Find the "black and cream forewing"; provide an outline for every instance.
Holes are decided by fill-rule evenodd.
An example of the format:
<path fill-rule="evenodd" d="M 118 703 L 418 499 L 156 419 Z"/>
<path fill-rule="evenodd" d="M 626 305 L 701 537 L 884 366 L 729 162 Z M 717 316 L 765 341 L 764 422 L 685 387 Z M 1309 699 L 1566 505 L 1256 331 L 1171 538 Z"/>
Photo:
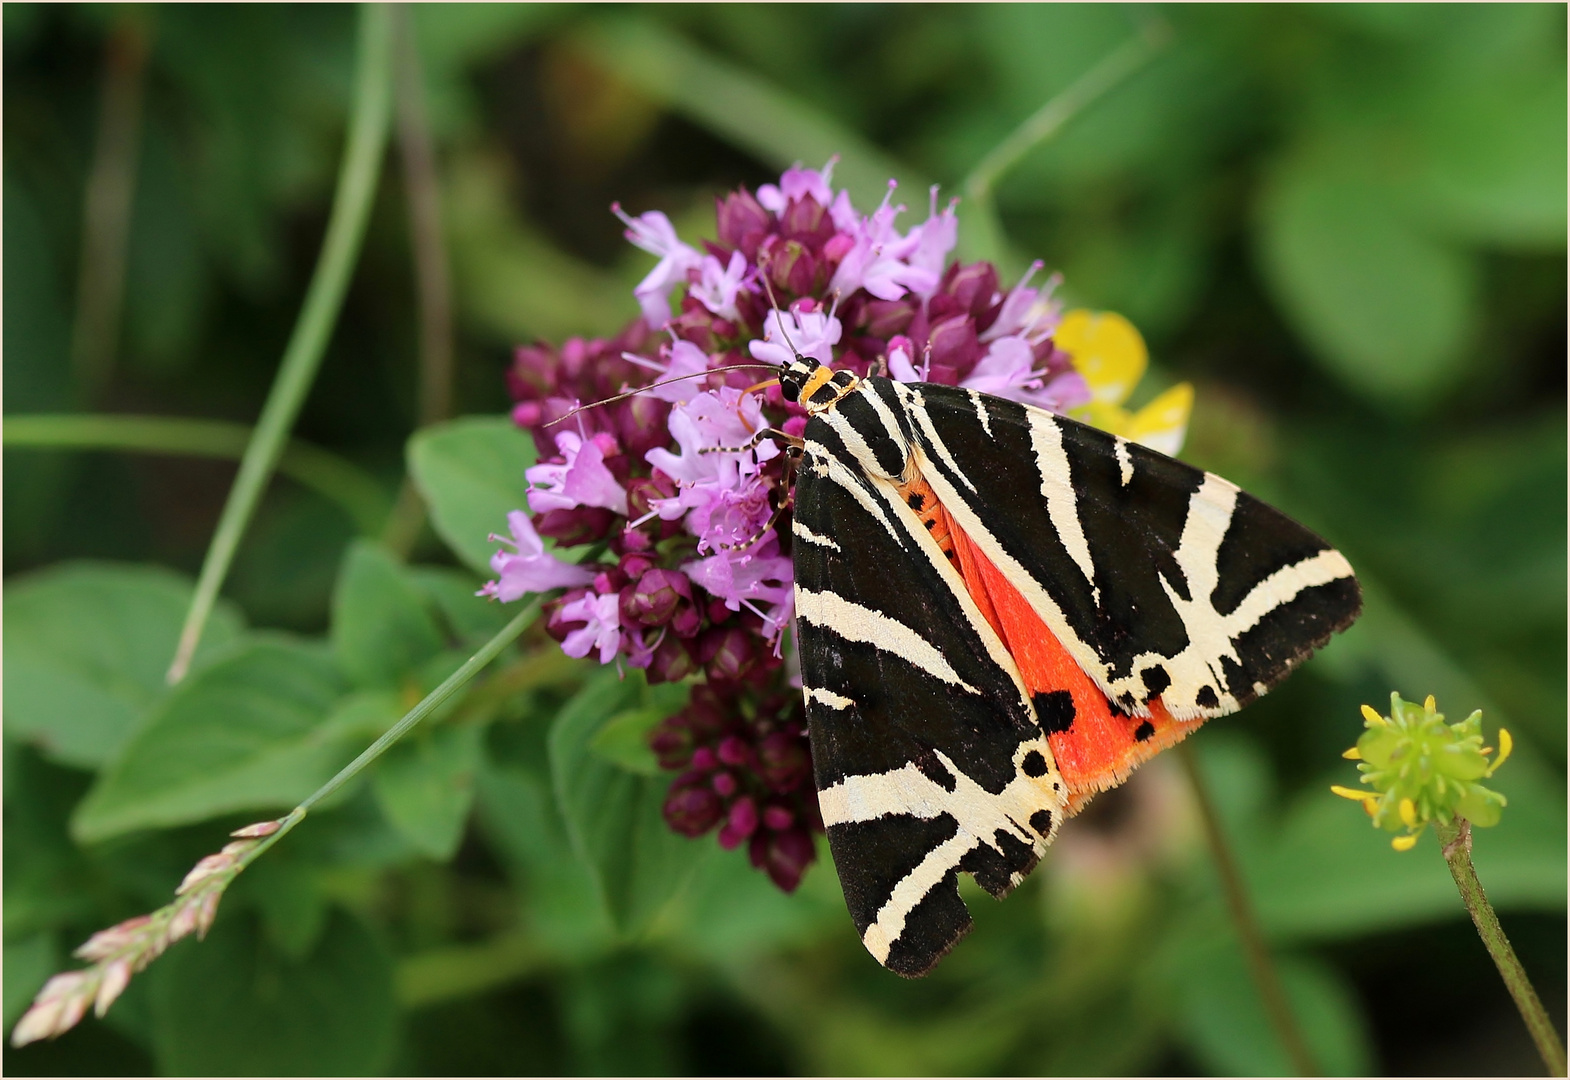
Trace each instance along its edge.
<path fill-rule="evenodd" d="M 957 873 L 967 873 L 1001 898 L 1033 868 L 1062 816 L 1064 791 L 1012 659 L 971 600 L 963 582 L 888 478 L 879 474 L 887 438 L 902 439 L 873 401 L 861 399 L 835 417 L 814 416 L 807 425 L 796 485 L 793 530 L 798 640 L 820 806 L 848 907 L 865 946 L 880 963 L 905 976 L 923 975 L 970 929 L 971 921 L 957 890 Z"/>

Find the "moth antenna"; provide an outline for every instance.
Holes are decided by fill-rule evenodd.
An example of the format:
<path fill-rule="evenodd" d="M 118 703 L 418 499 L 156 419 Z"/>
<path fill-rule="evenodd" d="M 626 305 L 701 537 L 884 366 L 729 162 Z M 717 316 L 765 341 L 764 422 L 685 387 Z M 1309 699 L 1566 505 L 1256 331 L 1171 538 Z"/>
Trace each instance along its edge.
<path fill-rule="evenodd" d="M 760 265 L 760 277 L 762 281 L 772 309 L 776 315 L 776 322 L 782 337 L 794 355 L 798 357 L 802 355 L 794 345 L 785 329 L 783 320 L 767 274 L 763 272 Z"/>
<path fill-rule="evenodd" d="M 721 373 L 735 370 L 756 369 L 774 370 L 773 365 L 762 363 L 746 363 L 719 367 L 663 380 L 620 394 L 585 405 L 578 405 L 568 412 L 544 424 L 547 428 L 573 417 L 586 410 L 610 404 L 633 397 L 652 389 L 695 378 L 703 377 L 713 373 Z M 767 382 L 759 385 L 767 386 Z"/>

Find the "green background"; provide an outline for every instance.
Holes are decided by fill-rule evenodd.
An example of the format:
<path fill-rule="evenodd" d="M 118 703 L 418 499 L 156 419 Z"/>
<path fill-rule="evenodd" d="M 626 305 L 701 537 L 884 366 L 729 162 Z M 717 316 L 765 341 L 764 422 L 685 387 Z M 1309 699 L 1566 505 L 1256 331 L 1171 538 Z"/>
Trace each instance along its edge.
<path fill-rule="evenodd" d="M 410 8 L 436 156 L 455 310 L 454 422 L 421 430 L 416 279 L 396 126 L 340 322 L 294 435 L 331 453 L 360 501 L 280 476 L 267 489 L 188 682 L 169 692 L 162 680 L 201 556 L 235 472 L 231 460 L 5 447 L 5 1023 L 92 930 L 157 906 L 226 829 L 288 809 L 499 629 L 508 612 L 473 599 L 493 531 L 519 503 L 531 446 L 507 424 L 503 376 L 513 344 L 613 332 L 637 311 L 629 292 L 651 261 L 625 243 L 608 204 L 667 211 L 687 239 L 713 234 L 713 196 L 840 153 L 838 178 L 869 211 L 892 173 L 918 220 L 929 181 L 951 193 L 1022 120 L 1141 33 L 1165 40 L 1141 66 L 1000 177 L 994 233 L 977 199 L 960 205 L 962 255 L 1062 270 L 1071 303 L 1126 313 L 1148 338 L 1154 365 L 1138 400 L 1181 378 L 1198 388 L 1186 459 L 1236 480 L 1333 540 L 1365 582 L 1365 618 L 1269 698 L 1195 737 L 1311 1049 L 1327 1072 L 1516 1074 L 1538 1067 L 1523 1028 L 1465 917 L 1430 836 L 1401 856 L 1326 785 L 1349 782 L 1359 704 L 1435 693 L 1453 719 L 1483 707 L 1487 735 L 1508 724 L 1519 750 L 1495 781 L 1511 801 L 1501 826 L 1476 834 L 1478 870 L 1552 1016 L 1565 1014 L 1566 26 L 1563 6 L 442 6 Z M 1070 826 L 1034 876 L 1004 905 L 969 892 L 978 929 L 924 982 L 888 976 L 860 949 L 825 861 L 787 898 L 733 853 L 669 834 L 656 812 L 665 785 L 635 735 L 682 697 L 567 660 L 535 629 L 458 700 L 238 879 L 206 943 L 183 942 L 138 978 L 105 1020 L 4 1058 L 8 1073 L 250 1073 L 1281 1073 L 1289 1068 L 1249 983 L 1178 771 L 1161 759 Z M 4 413 L 133 413 L 254 423 L 302 300 L 327 221 L 353 87 L 356 11 L 342 6 L 76 7 L 4 6 Z M 122 308 L 101 368 L 79 363 L 84 205 L 115 43 L 147 44 L 133 152 Z M 430 523 L 412 541 L 379 525 L 410 474 Z"/>

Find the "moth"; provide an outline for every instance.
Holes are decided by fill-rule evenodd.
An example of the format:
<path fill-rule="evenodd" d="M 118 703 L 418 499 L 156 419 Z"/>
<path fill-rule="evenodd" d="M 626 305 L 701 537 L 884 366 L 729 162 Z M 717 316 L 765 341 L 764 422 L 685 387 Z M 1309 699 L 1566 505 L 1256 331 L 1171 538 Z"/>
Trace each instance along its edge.
<path fill-rule="evenodd" d="M 879 963 L 905 977 L 923 976 L 972 928 L 956 879 L 965 872 L 1002 899 L 1034 868 L 1066 817 L 1211 717 L 1232 713 L 1272 687 L 1360 613 L 1360 590 L 1349 563 L 1322 539 L 1227 481 L 1127 440 L 1034 407 L 960 388 L 837 371 L 799 354 L 777 371 L 783 394 L 810 414 L 799 442 L 792 526 L 798 649 L 820 809 L 847 905 L 864 946 Z"/>

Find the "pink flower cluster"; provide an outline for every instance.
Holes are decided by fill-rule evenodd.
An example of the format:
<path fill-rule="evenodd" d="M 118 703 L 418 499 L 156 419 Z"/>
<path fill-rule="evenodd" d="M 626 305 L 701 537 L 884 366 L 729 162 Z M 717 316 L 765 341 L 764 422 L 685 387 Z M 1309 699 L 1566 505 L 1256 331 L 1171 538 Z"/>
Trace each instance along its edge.
<path fill-rule="evenodd" d="M 672 829 L 694 837 L 717 827 L 722 847 L 748 843 L 753 862 L 789 891 L 812 860 L 811 831 L 819 828 L 801 702 L 782 660 L 782 642 L 794 616 L 789 487 L 784 451 L 765 429 L 799 435 L 807 418 L 756 365 L 789 361 L 792 349 L 865 376 L 880 361 L 892 378 L 960 385 L 1061 411 L 1089 402 L 1090 390 L 1052 339 L 1060 313 L 1051 281 L 1039 289 L 1029 284 L 1039 265 L 1006 292 L 990 263 L 945 263 L 957 240 L 955 205 L 940 209 L 933 189 L 927 219 L 901 232 L 892 187 L 872 215 L 862 216 L 832 183 L 832 160 L 822 171 L 795 167 L 753 193 L 743 188 L 717 200 L 717 240 L 694 247 L 681 240 L 664 214 L 621 215 L 630 241 L 659 259 L 634 292 L 643 314 L 614 339 L 520 347 L 508 376 L 516 422 L 534 435 L 543 462 L 529 470 L 529 513 L 513 512 L 484 594 L 505 600 L 561 587 L 568 591 L 548 604 L 548 631 L 569 655 L 640 667 L 652 682 L 702 678 L 688 709 L 663 723 L 653 738 L 663 764 L 679 772 L 664 810 Z M 547 552 L 542 537 L 564 545 L 595 544 L 596 559 L 572 565 Z M 556 422 L 575 408 L 643 387 L 648 390 Z M 745 363 L 755 370 L 716 371 Z"/>

